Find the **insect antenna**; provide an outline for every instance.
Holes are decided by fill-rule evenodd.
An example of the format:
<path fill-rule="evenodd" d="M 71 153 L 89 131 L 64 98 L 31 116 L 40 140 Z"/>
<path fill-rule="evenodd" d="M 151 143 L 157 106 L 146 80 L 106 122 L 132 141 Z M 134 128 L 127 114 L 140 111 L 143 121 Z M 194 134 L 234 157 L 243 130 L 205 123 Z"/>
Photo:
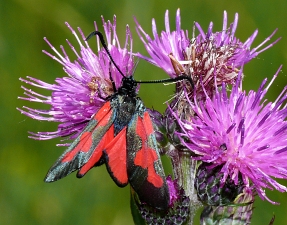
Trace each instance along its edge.
<path fill-rule="evenodd" d="M 110 64 L 109 67 L 109 77 L 112 83 L 113 89 L 115 93 L 117 89 L 116 90 L 116 86 L 115 83 L 112 77 L 111 66 L 111 61 L 108 63 Z"/>
<path fill-rule="evenodd" d="M 119 68 L 118 66 L 113 59 L 106 44 L 103 36 L 101 32 L 97 31 L 93 31 L 86 37 L 86 41 L 88 41 L 91 37 L 96 36 L 98 36 L 103 47 L 107 53 L 111 61 L 119 72 L 123 77 L 126 77 Z M 177 77 L 159 80 L 141 81 L 134 81 L 137 83 L 156 83 L 173 82 L 183 80 L 188 80 L 192 87 L 193 89 L 194 87 L 194 83 L 190 76 L 183 74 Z M 114 82 L 112 78 L 111 79 L 111 74 L 109 75 L 114 87 Z"/>
<path fill-rule="evenodd" d="M 97 31 L 94 31 L 92 32 L 86 37 L 86 41 L 88 41 L 91 37 L 96 36 L 98 36 L 103 47 L 108 55 L 108 56 L 110 59 L 110 65 L 112 61 L 113 64 L 119 72 L 123 77 L 126 77 L 119 68 L 113 59 L 108 48 L 106 44 L 103 36 L 101 32 Z M 113 89 L 115 93 L 116 91 L 116 86 L 114 81 L 111 75 L 111 68 L 110 66 L 109 73 L 109 77 L 112 83 Z"/>
<path fill-rule="evenodd" d="M 107 53 L 109 58 L 110 58 L 111 61 L 119 72 L 123 77 L 126 77 L 122 72 L 118 66 L 113 59 L 108 48 L 106 44 L 103 36 L 101 32 L 97 31 L 95 31 L 91 32 L 86 38 L 86 42 L 87 41 L 92 37 L 97 35 L 98 36 L 103 47 Z"/>
<path fill-rule="evenodd" d="M 194 83 L 192 79 L 190 79 L 192 78 L 184 74 L 181 75 L 174 78 L 170 78 L 158 80 L 141 81 L 134 81 L 137 83 L 159 83 L 170 82 L 174 82 L 184 80 L 188 80 L 192 87 L 193 89 L 194 87 Z"/>

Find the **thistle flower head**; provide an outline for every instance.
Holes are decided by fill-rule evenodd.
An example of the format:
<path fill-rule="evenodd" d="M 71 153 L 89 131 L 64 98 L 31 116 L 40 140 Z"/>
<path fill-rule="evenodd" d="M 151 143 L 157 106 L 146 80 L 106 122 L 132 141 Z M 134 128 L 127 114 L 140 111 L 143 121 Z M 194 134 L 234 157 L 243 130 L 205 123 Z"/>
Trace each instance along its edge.
<path fill-rule="evenodd" d="M 75 37 L 80 47 L 79 53 L 67 39 L 67 43 L 75 54 L 77 60 L 70 60 L 63 46 L 61 46 L 62 53 L 59 53 L 53 45 L 45 38 L 44 39 L 54 52 L 54 55 L 44 51 L 43 52 L 62 65 L 66 75 L 65 77 L 57 78 L 53 85 L 31 77 L 27 77 L 26 79 L 20 78 L 21 81 L 33 86 L 38 87 L 52 91 L 51 96 L 45 96 L 23 86 L 25 97 L 18 97 L 21 99 L 34 102 L 39 102 L 50 105 L 50 110 L 33 109 L 25 106 L 21 109 L 17 109 L 22 113 L 34 119 L 59 122 L 57 131 L 32 133 L 32 138 L 40 140 L 66 136 L 70 136 L 71 139 L 75 138 L 80 133 L 92 116 L 103 104 L 106 98 L 114 93 L 114 89 L 110 78 L 111 76 L 117 89 L 121 84 L 122 76 L 116 68 L 112 64 L 105 50 L 99 46 L 101 46 L 97 38 L 97 45 L 98 49 L 97 53 L 93 52 L 88 43 L 81 29 L 79 27 L 80 38 L 70 24 L 65 23 Z M 133 57 L 131 57 L 132 45 L 132 37 L 128 26 L 126 30 L 126 40 L 123 47 L 120 46 L 116 31 L 116 16 L 112 22 L 106 21 L 102 18 L 105 36 L 108 48 L 112 57 L 121 70 L 128 75 L 132 73 L 134 65 Z M 96 23 L 94 29 L 98 30 Z"/>
<path fill-rule="evenodd" d="M 206 92 L 213 93 L 215 89 L 213 76 L 216 75 L 217 85 L 221 85 L 222 82 L 234 84 L 240 68 L 241 67 L 262 52 L 274 45 L 280 38 L 262 49 L 261 47 L 269 41 L 276 31 L 276 30 L 258 46 L 252 49 L 251 46 L 258 32 L 257 29 L 244 43 L 235 37 L 235 33 L 238 21 L 238 14 L 235 14 L 234 22 L 227 26 L 227 13 L 224 12 L 223 26 L 222 31 L 217 32 L 213 32 L 213 22 L 210 23 L 207 32 L 204 32 L 200 25 L 195 21 L 192 38 L 188 37 L 188 30 L 181 30 L 181 23 L 180 10 L 178 9 L 176 16 L 176 31 L 170 31 L 169 14 L 166 10 L 165 19 L 165 30 L 158 34 L 156 26 L 155 20 L 152 21 L 152 25 L 153 39 L 147 34 L 136 20 L 138 34 L 143 42 L 150 58 L 138 53 L 136 55 L 161 68 L 171 77 L 178 76 L 184 74 L 191 76 L 195 84 L 198 98 L 202 92 L 202 83 Z M 200 33 L 195 37 L 195 29 Z"/>
<path fill-rule="evenodd" d="M 206 163 L 202 163 L 197 169 L 195 181 L 194 185 L 197 192 L 198 197 L 202 203 L 214 206 L 234 204 L 235 198 L 244 190 L 244 185 L 242 185 L 241 176 L 240 176 L 236 186 L 233 180 L 228 177 L 223 186 L 221 183 L 221 179 L 224 174 L 220 172 L 222 165 L 215 167 L 211 164 Z"/>
<path fill-rule="evenodd" d="M 286 120 L 287 116 L 286 104 L 287 96 L 287 85 L 278 97 L 275 102 L 267 102 L 264 98 L 266 93 L 281 69 L 281 66 L 267 87 L 265 87 L 267 79 L 264 80 L 257 91 L 250 91 L 248 94 L 240 88 L 241 83 L 241 79 L 233 86 L 230 95 L 227 93 L 227 89 L 224 82 L 221 89 L 216 88 L 216 92 L 212 98 L 206 97 L 206 102 L 194 100 L 190 105 L 195 113 L 194 117 L 189 118 L 189 120 L 178 120 L 182 130 L 182 143 L 198 156 L 193 158 L 210 164 L 214 167 L 218 166 L 222 166 L 220 172 L 224 174 L 221 179 L 222 185 L 230 178 L 236 186 L 240 181 L 247 187 L 254 187 L 261 198 L 266 199 L 273 203 L 265 194 L 264 188 L 275 189 L 282 192 L 287 191 L 287 188 L 276 181 L 271 177 L 282 178 L 287 179 L 287 124 Z"/>
<path fill-rule="evenodd" d="M 238 195 L 234 201 L 234 204 L 230 206 L 229 205 L 225 206 L 206 206 L 203 210 L 201 214 L 200 219 L 201 224 L 229 224 L 244 225 L 251 224 L 251 220 L 254 207 L 253 205 L 254 199 L 254 195 L 251 189 L 245 189 L 242 193 Z"/>

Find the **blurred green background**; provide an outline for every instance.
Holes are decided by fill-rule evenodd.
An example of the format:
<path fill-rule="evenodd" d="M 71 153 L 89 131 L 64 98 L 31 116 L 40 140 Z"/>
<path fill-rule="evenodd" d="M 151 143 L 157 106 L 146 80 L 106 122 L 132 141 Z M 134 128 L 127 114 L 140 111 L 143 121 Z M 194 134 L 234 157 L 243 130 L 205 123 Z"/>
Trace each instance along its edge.
<path fill-rule="evenodd" d="M 135 31 L 133 17 L 135 15 L 143 28 L 151 34 L 151 19 L 156 18 L 158 29 L 164 28 L 164 14 L 166 9 L 170 10 L 171 23 L 173 28 L 176 9 L 181 8 L 182 28 L 192 30 L 193 21 L 199 22 L 206 31 L 209 22 L 213 20 L 216 31 L 222 29 L 223 10 L 227 10 L 229 17 L 229 23 L 233 20 L 235 11 L 239 13 L 239 22 L 236 36 L 244 42 L 258 27 L 259 33 L 253 46 L 259 45 L 276 28 L 280 28 L 273 40 L 282 35 L 282 40 L 273 47 L 246 65 L 244 71 L 246 75 L 244 83 L 245 89 L 257 89 L 263 78 L 271 78 L 281 63 L 287 65 L 287 13 L 287 0 L 270 1 L 266 0 L 237 1 L 227 0 L 179 0 L 137 1 L 127 0 L 123 1 L 85 0 L 0 0 L 0 68 L 1 134 L 0 166 L 1 170 L 0 199 L 0 224 L 97 224 L 126 225 L 133 224 L 129 207 L 129 188 L 118 188 L 110 178 L 104 166 L 91 171 L 81 180 L 75 178 L 75 173 L 64 179 L 51 184 L 44 183 L 43 179 L 47 171 L 64 149 L 54 146 L 61 140 L 40 141 L 29 139 L 27 131 L 51 131 L 56 129 L 56 124 L 35 121 L 20 114 L 15 108 L 25 105 L 36 108 L 42 108 L 41 104 L 31 103 L 17 100 L 17 96 L 23 96 L 23 90 L 19 87 L 24 84 L 19 81 L 19 77 L 31 76 L 52 83 L 56 77 L 66 76 L 61 66 L 41 52 L 44 49 L 52 52 L 42 38 L 46 36 L 55 47 L 62 45 L 68 48 L 65 39 L 69 39 L 76 46 L 76 41 L 63 22 L 68 21 L 74 28 L 80 26 L 86 35 L 94 29 L 93 24 L 94 19 L 101 25 L 101 14 L 107 19 L 112 19 L 115 13 L 117 16 L 117 29 L 120 40 L 124 41 L 125 33 L 125 25 L 129 24 L 133 33 L 135 51 L 145 51 Z M 281 202 L 281 206 L 275 206 L 260 199 L 256 200 L 252 224 L 268 224 L 272 216 L 276 215 L 275 224 L 286 224 L 287 194 L 267 191 L 268 196 L 274 201 Z M 169 99 L 173 89 L 172 85 L 163 88 L 162 84 L 142 85 L 140 95 L 147 106 L 163 111 L 165 101 Z M 163 71 L 141 61 L 135 75 L 135 79 L 157 79 L 166 77 Z M 269 92 L 268 99 L 274 100 L 283 87 L 287 83 L 285 66 Z M 160 87 L 161 95 L 156 92 Z M 281 182 L 287 186 L 286 181 Z"/>

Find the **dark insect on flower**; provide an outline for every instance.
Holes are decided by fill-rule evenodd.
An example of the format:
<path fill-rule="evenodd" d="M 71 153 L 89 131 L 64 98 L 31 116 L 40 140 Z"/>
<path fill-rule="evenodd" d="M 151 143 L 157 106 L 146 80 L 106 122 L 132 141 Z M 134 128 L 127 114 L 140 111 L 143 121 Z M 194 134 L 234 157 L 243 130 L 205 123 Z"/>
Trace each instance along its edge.
<path fill-rule="evenodd" d="M 71 63 L 64 50 L 65 57 L 61 56 L 49 42 L 50 47 L 57 53 L 61 60 L 46 53 L 65 66 L 65 70 L 72 79 L 58 79 L 59 86 L 47 84 L 38 80 L 31 78 L 35 83 L 22 79 L 26 83 L 53 90 L 55 99 L 45 102 L 52 105 L 52 110 L 47 113 L 53 116 L 50 120 L 64 122 L 58 132 L 42 132 L 34 134 L 36 139 L 46 139 L 58 136 L 78 135 L 68 148 L 50 169 L 45 179 L 46 182 L 52 182 L 60 179 L 77 170 L 77 178 L 83 177 L 92 167 L 106 164 L 109 174 L 118 186 L 123 187 L 129 183 L 138 195 L 140 200 L 160 210 L 167 209 L 169 202 L 169 192 L 160 158 L 152 122 L 148 112 L 137 94 L 138 83 L 154 83 L 170 81 L 177 81 L 186 79 L 193 85 L 192 81 L 189 77 L 183 76 L 162 81 L 134 81 L 133 74 L 135 66 L 131 52 L 127 52 L 126 48 L 122 49 L 114 45 L 115 41 L 119 45 L 115 31 L 115 25 L 103 23 L 108 41 L 108 47 L 101 32 L 96 31 L 90 34 L 85 40 L 87 46 L 87 40 L 96 34 L 105 49 L 98 51 L 98 57 L 88 48 L 83 47 L 73 29 L 68 25 L 80 44 L 82 57 L 78 57 L 78 62 Z M 92 112 L 90 106 L 99 108 L 90 119 L 81 120 L 69 117 L 69 113 L 75 116 L 75 112 L 81 115 Z M 23 113 L 35 119 L 47 119 L 36 114 L 46 114 L 46 112 L 27 108 L 28 112 L 18 109 Z M 20 98 L 32 101 L 40 101 L 39 97 L 45 97 L 23 87 L 27 92 L 28 98 Z M 127 26 L 127 41 L 132 38 Z M 126 76 L 122 72 L 123 68 L 127 71 Z M 64 89 L 67 84 L 73 88 Z M 115 39 L 111 41 L 112 31 Z M 69 105 L 72 111 L 67 111 Z M 85 106 L 78 109 L 75 106 Z M 58 120 L 60 114 L 63 120 Z"/>
<path fill-rule="evenodd" d="M 169 199 L 169 192 L 160 158 L 152 123 L 149 114 L 140 98 L 137 95 L 136 90 L 139 83 L 151 83 L 148 81 L 135 81 L 132 75 L 125 76 L 120 70 L 110 54 L 108 48 L 105 43 L 103 36 L 100 32 L 96 31 L 87 36 L 87 40 L 95 35 L 99 36 L 100 40 L 110 59 L 113 64 L 123 77 L 121 86 L 116 89 L 112 76 L 110 79 L 114 89 L 114 95 L 108 96 L 107 101 L 93 117 L 81 133 L 50 169 L 45 179 L 46 183 L 56 181 L 78 170 L 77 177 L 81 179 L 92 167 L 101 165 L 105 163 L 109 174 L 118 186 L 123 187 L 129 183 L 138 195 L 140 200 L 148 204 L 153 207 L 163 210 L 168 207 Z M 184 76 L 179 79 L 187 79 Z"/>
<path fill-rule="evenodd" d="M 85 91 L 90 94 L 85 96 L 85 102 L 82 102 L 83 105 L 99 105 L 100 101 L 105 103 L 97 110 L 95 110 L 94 114 L 86 125 L 71 144 L 50 169 L 46 175 L 45 182 L 51 182 L 56 181 L 78 170 L 77 177 L 81 179 L 91 168 L 105 164 L 111 177 L 118 186 L 123 187 L 129 183 L 138 195 L 140 200 L 151 206 L 161 210 L 166 209 L 169 203 L 169 192 L 164 173 L 151 120 L 149 115 L 142 101 L 137 95 L 137 88 L 139 82 L 135 81 L 132 75 L 135 67 L 132 55 L 115 46 L 109 44 L 112 42 L 108 40 L 108 47 L 105 42 L 103 35 L 99 32 L 95 30 L 87 39 L 94 35 L 98 36 L 104 48 L 97 58 L 89 49 L 82 48 L 83 58 L 79 58 L 79 63 L 72 64 L 68 63 L 68 57 L 61 58 L 65 63 L 65 69 L 74 68 L 68 72 L 74 75 L 71 79 L 64 79 L 60 81 L 67 81 L 73 88 L 75 95 L 70 95 L 65 92 L 61 92 L 60 87 L 57 91 L 57 96 L 61 96 L 62 103 L 70 97 L 81 96 L 81 92 L 84 88 L 76 88 L 81 86 L 82 80 L 78 77 L 89 75 Z M 34 118 L 40 118 L 33 115 L 32 110 L 28 110 L 31 112 L 22 112 Z M 113 28 L 113 32 L 115 32 L 114 28 L 109 23 L 105 28 Z M 121 69 L 126 69 L 128 73 L 124 75 Z M 110 34 L 106 29 L 106 35 L 109 40 Z M 108 65 L 109 70 L 100 70 Z M 94 76 L 91 76 L 90 71 L 95 71 Z M 37 80 L 36 82 L 43 85 L 43 83 Z M 69 120 L 71 127 L 73 121 Z M 121 68 L 116 64 L 121 63 Z M 116 62 L 112 58 L 115 55 Z M 42 133 L 38 135 L 41 139 Z M 130 34 L 127 30 L 128 38 Z M 36 99 L 31 96 L 31 100 Z M 75 100 L 75 105 L 79 102 Z"/>
<path fill-rule="evenodd" d="M 77 177 L 81 178 L 93 167 L 105 163 L 109 174 L 118 186 L 125 186 L 129 183 L 139 196 L 140 200 L 156 208 L 162 209 L 166 209 L 169 202 L 169 194 L 162 165 L 158 151 L 152 123 L 149 115 L 140 98 L 136 97 L 137 82 L 131 76 L 125 77 L 123 74 L 122 84 L 118 90 L 114 90 L 114 94 L 108 97 L 108 100 L 93 117 L 86 127 L 52 167 L 48 173 L 45 180 L 47 182 L 55 181 L 64 177 L 78 169 Z M 91 34 L 100 35 L 101 39 L 104 39 L 99 32 Z"/>

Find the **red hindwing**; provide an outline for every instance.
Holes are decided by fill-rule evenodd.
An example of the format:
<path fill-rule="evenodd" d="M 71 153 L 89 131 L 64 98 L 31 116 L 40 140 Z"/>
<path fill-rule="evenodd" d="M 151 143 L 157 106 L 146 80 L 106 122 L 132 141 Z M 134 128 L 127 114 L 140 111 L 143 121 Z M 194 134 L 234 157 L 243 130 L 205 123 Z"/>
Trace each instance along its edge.
<path fill-rule="evenodd" d="M 111 176 L 116 183 L 116 184 L 120 186 L 125 186 L 128 182 L 127 167 L 127 163 L 126 132 L 126 126 L 125 128 L 120 131 L 120 132 L 115 138 L 111 139 L 110 143 L 106 146 L 105 151 L 107 158 L 106 162 L 107 164 L 107 168 Z"/>
<path fill-rule="evenodd" d="M 114 97 L 112 105 L 110 101 L 106 102 L 103 106 L 93 117 L 83 131 L 50 169 L 45 180 L 47 182 L 53 182 L 66 176 L 76 170 L 78 170 L 77 177 L 82 177 L 93 167 L 105 163 L 108 171 L 110 175 L 117 185 L 122 187 L 130 183 L 133 188 L 137 193 L 141 201 L 159 209 L 167 209 L 169 201 L 169 193 L 166 181 L 158 150 L 152 122 L 148 113 L 145 109 L 141 100 L 137 98 L 125 97 L 124 96 L 118 97 Z"/>

